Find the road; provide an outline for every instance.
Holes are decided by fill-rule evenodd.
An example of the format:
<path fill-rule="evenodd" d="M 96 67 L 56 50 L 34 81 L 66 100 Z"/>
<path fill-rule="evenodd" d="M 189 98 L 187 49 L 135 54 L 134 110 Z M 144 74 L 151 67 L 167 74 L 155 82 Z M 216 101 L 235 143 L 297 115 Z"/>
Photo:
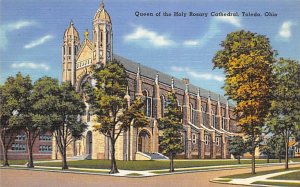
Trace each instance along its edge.
<path fill-rule="evenodd" d="M 0 176 L 1 181 L 0 186 L 3 187 L 42 187 L 78 187 L 96 186 L 99 187 L 119 187 L 123 186 L 127 187 L 135 187 L 133 186 L 142 187 L 178 187 L 195 187 L 193 186 L 202 187 L 224 187 L 228 186 L 233 187 L 232 185 L 217 184 L 209 182 L 210 179 L 221 176 L 235 174 L 250 172 L 250 168 L 245 168 L 243 169 L 225 170 L 205 172 L 197 172 L 193 173 L 177 174 L 161 176 L 141 178 L 133 178 L 121 177 L 94 175 L 81 174 L 63 173 L 54 172 L 38 171 L 20 170 L 10 169 L 0 169 Z M 283 168 L 283 166 L 274 166 L 270 167 L 262 168 L 257 168 L 257 171 L 270 170 L 276 169 Z"/>

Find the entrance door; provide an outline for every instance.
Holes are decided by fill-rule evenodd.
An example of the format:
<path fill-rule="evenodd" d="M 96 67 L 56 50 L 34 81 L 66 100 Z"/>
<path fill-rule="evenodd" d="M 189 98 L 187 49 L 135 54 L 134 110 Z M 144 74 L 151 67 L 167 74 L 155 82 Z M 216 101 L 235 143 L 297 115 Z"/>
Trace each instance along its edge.
<path fill-rule="evenodd" d="M 150 151 L 150 136 L 147 132 L 143 130 L 143 132 L 142 130 L 139 134 L 138 141 L 138 151 L 141 152 L 149 153 Z"/>
<path fill-rule="evenodd" d="M 88 131 L 86 137 L 86 142 L 87 140 L 86 144 L 87 148 L 86 146 L 86 154 L 92 155 L 92 132 L 90 131 Z"/>

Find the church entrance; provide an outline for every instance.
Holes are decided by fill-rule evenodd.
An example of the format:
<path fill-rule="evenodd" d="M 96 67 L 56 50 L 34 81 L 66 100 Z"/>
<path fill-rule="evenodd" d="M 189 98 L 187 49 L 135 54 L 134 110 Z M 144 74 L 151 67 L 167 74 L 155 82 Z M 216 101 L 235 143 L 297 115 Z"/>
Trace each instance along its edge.
<path fill-rule="evenodd" d="M 92 132 L 90 131 L 88 131 L 86 137 L 86 154 L 90 156 L 91 158 L 92 154 Z"/>
<path fill-rule="evenodd" d="M 151 142 L 150 135 L 146 130 L 142 130 L 139 134 L 138 139 L 138 151 L 141 152 L 148 153 L 150 152 L 150 148 Z"/>

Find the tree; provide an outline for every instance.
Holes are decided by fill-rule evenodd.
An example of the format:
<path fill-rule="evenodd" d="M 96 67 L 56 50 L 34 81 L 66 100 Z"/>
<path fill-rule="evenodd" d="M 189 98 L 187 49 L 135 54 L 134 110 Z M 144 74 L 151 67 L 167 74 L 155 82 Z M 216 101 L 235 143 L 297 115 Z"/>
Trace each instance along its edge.
<path fill-rule="evenodd" d="M 232 136 L 234 137 L 230 137 L 229 141 L 229 145 L 228 149 L 230 154 L 234 155 L 234 157 L 238 159 L 238 164 L 240 164 L 240 159 L 242 155 L 246 152 L 246 146 L 242 137 L 240 136 Z"/>
<path fill-rule="evenodd" d="M 250 32 L 247 32 L 242 30 L 228 34 L 225 40 L 221 44 L 222 49 L 218 51 L 213 59 L 214 68 L 223 68 L 226 76 L 224 88 L 225 92 L 228 97 L 236 102 L 236 106 L 235 111 L 237 115 L 237 122 L 242 128 L 242 130 L 251 142 L 252 166 L 252 173 L 255 174 L 255 148 L 258 146 L 264 121 L 270 107 L 270 99 L 272 87 L 272 68 L 274 61 L 275 52 L 272 48 L 269 42 L 269 39 L 262 35 Z"/>
<path fill-rule="evenodd" d="M 55 97 L 59 95 L 59 90 L 58 81 L 52 78 L 48 77 L 42 77 L 35 82 L 29 98 L 30 108 L 30 112 L 27 119 L 24 124 L 24 130 L 26 134 L 27 145 L 28 149 L 28 162 L 27 167 L 31 168 L 34 167 L 33 162 L 33 156 L 32 152 L 33 150 L 33 146 L 37 138 L 43 133 L 50 131 L 52 112 L 56 109 L 53 107 L 57 106 L 53 103 L 57 102 L 57 98 Z"/>
<path fill-rule="evenodd" d="M 92 91 L 88 93 L 88 103 L 90 103 L 94 114 L 97 116 L 96 120 L 99 124 L 94 126 L 95 130 L 97 130 L 105 136 L 109 138 L 110 142 L 111 150 L 111 169 L 109 174 L 118 173 L 118 171 L 115 156 L 115 144 L 118 138 L 121 133 L 127 131 L 132 121 L 135 127 L 140 127 L 145 126 L 148 122 L 143 112 L 143 108 L 144 104 L 140 100 L 140 98 L 134 101 L 132 105 L 128 107 L 128 101 L 125 97 L 127 90 L 127 75 L 123 66 L 120 62 L 114 59 L 112 62 L 107 62 L 106 65 L 102 66 L 98 68 L 94 68 L 93 78 L 96 80 L 96 84 Z"/>
<path fill-rule="evenodd" d="M 27 116 L 28 112 L 27 110 L 29 106 L 28 100 L 30 92 L 32 86 L 30 76 L 23 77 L 21 73 L 17 73 L 16 77 L 8 77 L 4 84 L 0 88 L 0 102 L 1 102 L 0 106 L 1 110 L 0 112 L 1 130 L 0 128 L 1 134 L 1 141 L 3 153 L 3 166 L 9 166 L 8 162 L 8 158 L 7 156 L 8 150 L 11 146 L 17 134 L 21 131 L 23 122 L 23 117 Z"/>
<path fill-rule="evenodd" d="M 84 113 L 85 105 L 82 100 L 81 95 L 75 91 L 70 82 L 65 82 L 60 86 L 58 86 L 56 82 L 53 89 L 56 90 L 55 86 L 58 87 L 58 94 L 49 99 L 45 98 L 44 102 L 49 104 L 49 108 L 46 108 L 48 111 L 49 118 L 47 119 L 51 125 L 51 130 L 54 134 L 57 146 L 62 158 L 62 169 L 68 169 L 66 158 L 67 155 L 66 151 L 71 142 L 81 137 L 84 130 L 86 126 L 85 124 L 81 122 L 80 116 Z M 48 97 L 52 97 L 51 95 Z"/>
<path fill-rule="evenodd" d="M 275 134 L 280 135 L 284 139 L 285 149 L 285 169 L 288 169 L 288 157 L 289 141 L 292 134 L 296 132 L 297 125 L 299 125 L 300 121 L 300 89 L 300 65 L 297 61 L 280 58 L 276 64 L 274 68 L 275 81 L 274 82 L 275 88 L 272 93 L 272 102 L 270 112 L 268 116 L 268 126 L 271 132 Z"/>
<path fill-rule="evenodd" d="M 163 134 L 163 136 L 160 143 L 160 147 L 163 152 L 163 154 L 168 155 L 169 155 L 170 163 L 170 172 L 174 172 L 174 165 L 173 161 L 176 156 L 176 154 L 182 152 L 183 150 L 183 146 L 181 138 L 181 133 L 183 128 L 181 120 L 182 120 L 182 113 L 177 103 L 177 99 L 175 93 L 172 92 L 167 95 L 166 100 L 165 113 L 163 118 L 159 119 L 159 130 L 162 130 Z"/>

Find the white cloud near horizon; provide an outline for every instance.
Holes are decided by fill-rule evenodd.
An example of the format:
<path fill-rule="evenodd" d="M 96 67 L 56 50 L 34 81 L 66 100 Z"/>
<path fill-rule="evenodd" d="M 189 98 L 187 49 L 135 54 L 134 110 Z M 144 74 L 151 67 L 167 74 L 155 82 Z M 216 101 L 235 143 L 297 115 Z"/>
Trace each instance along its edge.
<path fill-rule="evenodd" d="M 30 49 L 38 46 L 43 44 L 53 38 L 53 36 L 51 35 L 46 35 L 44 36 L 32 41 L 24 46 L 25 49 Z"/>
<path fill-rule="evenodd" d="M 278 33 L 278 35 L 281 39 L 288 40 L 292 37 L 292 33 L 291 29 L 293 25 L 294 27 L 295 23 L 291 21 L 284 21 L 280 27 Z"/>
<path fill-rule="evenodd" d="M 11 68 L 16 69 L 20 68 L 35 69 L 47 71 L 51 69 L 50 68 L 47 64 L 43 63 L 36 63 L 29 61 L 23 61 L 25 62 L 17 63 L 13 63 L 11 66 Z"/>
<path fill-rule="evenodd" d="M 125 41 L 130 42 L 135 42 L 142 43 L 146 42 L 146 43 L 150 44 L 155 47 L 166 47 L 174 44 L 176 43 L 167 37 L 168 36 L 158 34 L 157 32 L 149 30 L 141 26 L 135 26 L 135 30 L 131 33 L 125 36 L 124 39 Z"/>
<path fill-rule="evenodd" d="M 36 22 L 31 20 L 22 20 L 20 21 L 12 22 L 5 24 L 1 24 L 0 27 L 0 50 L 5 50 L 8 42 L 7 33 L 10 32 L 17 30 L 19 30 L 27 27 L 32 26 L 36 24 Z"/>
<path fill-rule="evenodd" d="M 206 45 L 210 40 L 211 39 L 221 32 L 220 26 L 218 26 L 222 23 L 226 23 L 238 28 L 242 27 L 241 21 L 239 18 L 232 16 L 220 16 L 218 17 L 214 17 L 210 22 L 207 32 L 205 32 L 203 36 L 200 38 L 199 39 L 187 40 L 183 42 L 183 45 L 188 46 L 195 46 L 202 47 Z"/>
<path fill-rule="evenodd" d="M 223 76 L 215 75 L 211 73 L 203 73 L 197 72 L 188 67 L 182 67 L 176 66 L 172 66 L 171 69 L 172 71 L 177 72 L 181 72 L 185 73 L 194 78 L 209 80 L 214 80 L 219 82 L 223 82 L 224 81 L 224 77 Z"/>

